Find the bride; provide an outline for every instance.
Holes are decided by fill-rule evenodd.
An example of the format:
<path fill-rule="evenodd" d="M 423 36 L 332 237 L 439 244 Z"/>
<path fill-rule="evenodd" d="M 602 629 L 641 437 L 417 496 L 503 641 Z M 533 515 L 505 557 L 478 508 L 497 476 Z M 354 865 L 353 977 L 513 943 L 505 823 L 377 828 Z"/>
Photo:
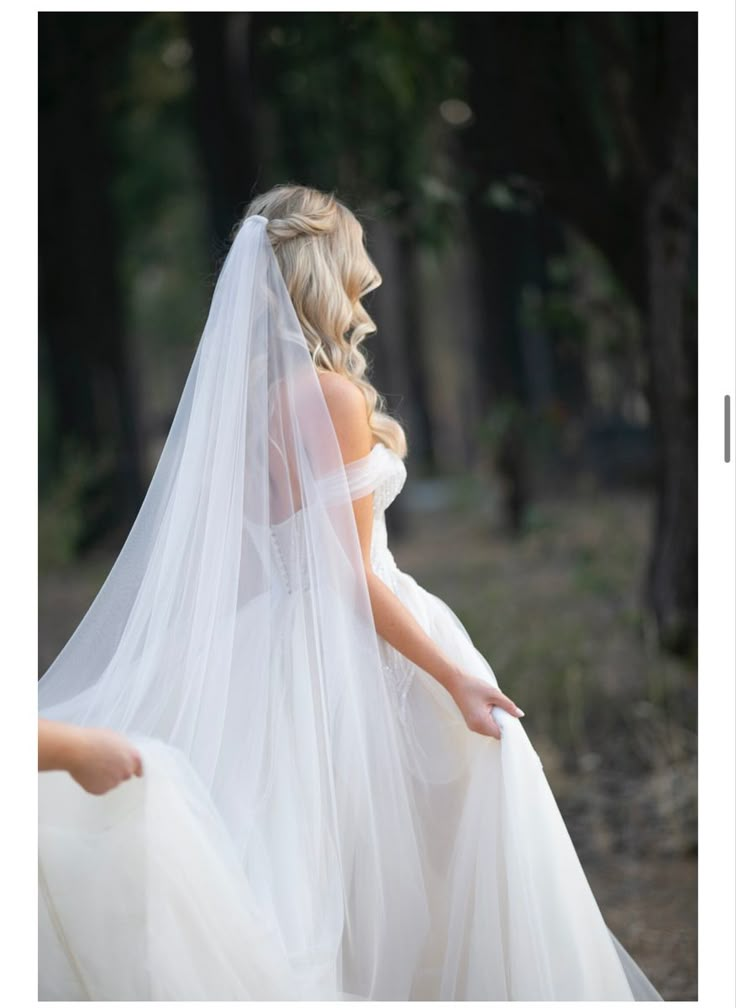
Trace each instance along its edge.
<path fill-rule="evenodd" d="M 130 534 L 98 596 L 39 686 L 42 716 L 125 731 L 140 748 L 145 772 L 101 797 L 91 797 L 62 773 L 44 774 L 39 784 L 39 998 L 46 1000 L 659 1000 L 659 995 L 603 922 L 516 705 L 500 691 L 492 670 L 451 610 L 398 568 L 387 544 L 385 512 L 405 483 L 405 436 L 367 379 L 360 343 L 374 328 L 360 298 L 381 283 L 355 216 L 332 196 L 302 186 L 279 186 L 251 201 L 221 270 L 208 318 L 159 464 Z"/>

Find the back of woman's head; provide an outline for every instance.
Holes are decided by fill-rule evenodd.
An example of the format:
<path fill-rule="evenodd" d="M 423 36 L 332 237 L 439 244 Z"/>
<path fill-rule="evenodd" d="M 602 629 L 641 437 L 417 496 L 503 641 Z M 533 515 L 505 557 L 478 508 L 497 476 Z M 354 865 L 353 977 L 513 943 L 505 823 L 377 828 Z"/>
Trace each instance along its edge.
<path fill-rule="evenodd" d="M 318 369 L 342 374 L 359 387 L 365 396 L 370 427 L 376 439 L 403 456 L 406 452 L 406 439 L 400 424 L 384 412 L 379 395 L 366 376 L 367 361 L 359 344 L 377 328 L 360 301 L 363 296 L 380 285 L 381 276 L 366 251 L 362 227 L 354 215 L 332 195 L 299 185 L 280 185 L 252 199 L 244 218 L 258 214 L 268 219 L 267 232 L 314 363 Z"/>

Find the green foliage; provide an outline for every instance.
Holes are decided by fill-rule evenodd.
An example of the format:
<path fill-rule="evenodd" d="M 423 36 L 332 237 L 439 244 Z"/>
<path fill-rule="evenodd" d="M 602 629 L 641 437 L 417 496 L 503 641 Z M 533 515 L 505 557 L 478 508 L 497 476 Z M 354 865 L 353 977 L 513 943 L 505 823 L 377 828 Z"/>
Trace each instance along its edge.
<path fill-rule="evenodd" d="M 572 571 L 577 587 L 583 592 L 587 592 L 605 597 L 610 595 L 616 590 L 605 560 L 594 549 L 586 544 L 576 549 L 572 559 Z"/>
<path fill-rule="evenodd" d="M 84 513 L 82 503 L 83 496 L 99 468 L 91 456 L 82 453 L 72 445 L 67 445 L 58 468 L 58 474 L 49 480 L 39 501 L 38 524 L 38 551 L 39 569 L 41 573 L 69 566 L 75 559 L 79 540 L 84 530 Z"/>
<path fill-rule="evenodd" d="M 439 108 L 443 100 L 461 97 L 464 87 L 464 64 L 454 51 L 452 15 L 442 14 L 406 14 L 372 13 L 264 15 L 256 44 L 256 75 L 269 82 L 268 91 L 262 95 L 261 110 L 275 153 L 264 185 L 291 177 L 297 165 L 309 177 L 299 180 L 337 191 L 353 205 L 378 213 L 412 204 L 419 224 L 458 201 L 458 193 L 432 171 L 437 132 L 442 126 Z"/>
<path fill-rule="evenodd" d="M 130 41 L 124 75 L 119 88 L 109 99 L 114 144 L 118 162 L 114 194 L 122 240 L 121 268 L 130 331 L 134 333 L 144 362 L 149 350 L 154 358 L 162 348 L 186 345 L 196 337 L 197 327 L 206 307 L 207 284 L 191 284 L 191 277 L 206 277 L 208 271 L 204 185 L 191 124 L 192 76 L 191 51 L 180 14 L 156 12 L 140 19 Z"/>
<path fill-rule="evenodd" d="M 554 454 L 558 451 L 565 418 L 563 412 L 558 409 L 554 403 L 547 408 L 532 410 L 512 397 L 498 397 L 478 427 L 477 434 L 479 441 L 491 459 L 498 457 L 508 444 L 518 441 L 527 449 L 540 455 Z"/>

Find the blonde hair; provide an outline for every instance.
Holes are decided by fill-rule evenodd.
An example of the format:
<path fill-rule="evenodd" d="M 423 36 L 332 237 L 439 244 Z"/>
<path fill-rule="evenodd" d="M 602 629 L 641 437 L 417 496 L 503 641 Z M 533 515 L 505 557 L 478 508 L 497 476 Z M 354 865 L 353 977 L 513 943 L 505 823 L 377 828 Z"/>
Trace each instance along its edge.
<path fill-rule="evenodd" d="M 376 331 L 376 326 L 360 301 L 363 296 L 380 285 L 382 280 L 365 247 L 362 227 L 352 212 L 330 194 L 299 185 L 279 185 L 253 199 L 248 206 L 244 218 L 257 214 L 268 218 L 267 232 L 316 368 L 343 375 L 360 389 L 365 398 L 369 425 L 375 439 L 404 457 L 407 450 L 405 434 L 400 424 L 385 412 L 382 398 L 366 376 L 367 362 L 360 345 L 367 336 Z"/>

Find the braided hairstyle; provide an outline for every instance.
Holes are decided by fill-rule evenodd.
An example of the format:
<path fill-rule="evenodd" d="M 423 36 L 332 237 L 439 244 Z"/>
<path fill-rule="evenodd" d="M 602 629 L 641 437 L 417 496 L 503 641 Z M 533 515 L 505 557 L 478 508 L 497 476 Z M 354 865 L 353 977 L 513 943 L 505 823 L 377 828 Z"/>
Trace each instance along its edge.
<path fill-rule="evenodd" d="M 363 296 L 381 284 L 381 276 L 366 251 L 362 227 L 354 215 L 332 195 L 299 185 L 279 185 L 250 201 L 243 219 L 255 214 L 268 218 L 267 232 L 316 368 L 344 375 L 359 388 L 365 397 L 369 424 L 375 439 L 404 457 L 407 449 L 404 431 L 400 424 L 385 412 L 383 400 L 366 376 L 367 362 L 360 345 L 367 336 L 376 331 L 376 326 L 360 301 Z"/>

